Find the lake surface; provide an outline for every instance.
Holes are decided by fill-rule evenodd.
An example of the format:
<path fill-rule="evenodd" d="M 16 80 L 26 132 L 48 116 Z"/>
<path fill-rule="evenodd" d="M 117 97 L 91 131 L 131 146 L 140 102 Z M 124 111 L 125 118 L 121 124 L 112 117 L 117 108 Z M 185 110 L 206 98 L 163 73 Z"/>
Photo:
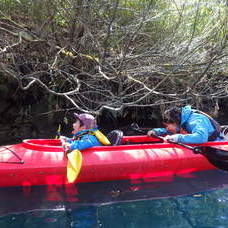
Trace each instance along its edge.
<path fill-rule="evenodd" d="M 151 227 L 162 228 L 221 228 L 228 227 L 228 174 L 221 171 L 206 171 L 173 178 L 165 178 L 155 182 L 147 180 L 108 182 L 100 183 L 80 184 L 69 186 L 49 186 L 17 188 L 0 188 L 0 228 L 30 228 L 41 227 L 45 228 L 70 227 L 103 227 L 112 228 L 116 227 L 143 228 Z"/>

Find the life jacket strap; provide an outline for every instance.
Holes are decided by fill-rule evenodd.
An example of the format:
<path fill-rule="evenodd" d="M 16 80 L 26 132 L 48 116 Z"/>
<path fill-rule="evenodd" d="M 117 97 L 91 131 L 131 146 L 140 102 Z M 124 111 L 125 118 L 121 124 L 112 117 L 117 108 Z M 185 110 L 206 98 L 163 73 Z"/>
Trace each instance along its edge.
<path fill-rule="evenodd" d="M 221 127 L 219 123 L 213 118 L 209 115 L 199 110 L 195 110 L 194 112 L 201 114 L 207 117 L 210 121 L 212 125 L 215 129 L 213 133 L 209 136 L 208 141 L 212 141 L 216 140 L 217 136 L 218 137 L 222 138 L 221 134 L 220 136 L 221 131 Z"/>

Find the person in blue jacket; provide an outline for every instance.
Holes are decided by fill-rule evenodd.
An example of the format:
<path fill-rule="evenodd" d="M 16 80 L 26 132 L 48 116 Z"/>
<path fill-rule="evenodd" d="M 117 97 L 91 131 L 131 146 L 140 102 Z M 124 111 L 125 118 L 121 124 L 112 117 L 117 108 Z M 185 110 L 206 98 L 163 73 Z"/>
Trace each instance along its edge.
<path fill-rule="evenodd" d="M 89 114 L 85 113 L 80 114 L 74 113 L 75 121 L 73 124 L 73 130 L 72 132 L 73 136 L 72 138 L 68 138 L 64 136 L 60 136 L 60 139 L 62 143 L 62 145 L 65 151 L 71 151 L 76 149 L 81 150 L 83 150 L 94 146 L 98 146 L 102 145 L 98 138 L 92 133 L 98 130 L 95 117 Z"/>
<path fill-rule="evenodd" d="M 166 128 L 155 128 L 147 132 L 149 136 L 154 134 L 159 136 L 166 135 L 164 139 L 182 143 L 190 144 L 194 144 L 203 143 L 210 141 L 221 141 L 222 139 L 221 132 L 221 128 L 219 124 L 211 117 L 205 113 L 191 108 L 192 106 L 188 105 L 181 108 L 174 107 L 165 111 L 163 117 L 163 123 Z"/>

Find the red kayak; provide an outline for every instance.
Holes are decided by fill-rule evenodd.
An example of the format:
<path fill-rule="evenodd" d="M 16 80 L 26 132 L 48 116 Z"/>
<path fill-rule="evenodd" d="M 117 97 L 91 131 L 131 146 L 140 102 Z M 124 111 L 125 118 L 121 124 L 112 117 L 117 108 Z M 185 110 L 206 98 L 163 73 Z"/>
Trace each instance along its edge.
<path fill-rule="evenodd" d="M 199 154 L 195 154 L 190 150 L 174 144 L 166 143 L 160 143 L 156 139 L 146 136 L 124 136 L 121 145 L 115 146 L 103 146 L 95 147 L 82 151 L 83 158 L 82 169 L 76 182 L 93 182 L 132 179 L 144 179 L 157 180 L 162 177 L 181 175 L 188 173 L 205 170 L 216 169 L 205 157 Z M 14 186 L 50 185 L 54 184 L 61 185 L 67 183 L 66 176 L 66 171 L 67 159 L 62 147 L 60 140 L 54 139 L 28 139 L 16 145 L 0 146 L 0 187 Z M 215 146 L 228 151 L 228 142 L 208 142 L 205 146 Z"/>

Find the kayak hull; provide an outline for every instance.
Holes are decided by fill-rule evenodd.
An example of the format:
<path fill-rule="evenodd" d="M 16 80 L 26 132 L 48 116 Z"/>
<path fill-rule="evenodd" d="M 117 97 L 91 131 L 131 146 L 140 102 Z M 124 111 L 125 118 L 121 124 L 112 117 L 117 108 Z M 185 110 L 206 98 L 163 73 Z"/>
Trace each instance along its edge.
<path fill-rule="evenodd" d="M 166 143 L 158 143 L 156 140 L 146 136 L 129 136 L 123 138 L 123 145 L 115 146 L 103 146 L 95 147 L 82 151 L 83 158 L 81 171 L 76 182 L 90 182 L 107 181 L 131 179 L 131 180 L 140 179 L 144 179 L 157 180 L 164 177 L 178 175 L 182 175 L 193 172 L 207 170 L 216 169 L 203 155 L 195 154 L 190 150 L 174 144 Z M 30 139 L 16 145 L 0 146 L 0 187 L 19 186 L 48 185 L 60 185 L 67 184 L 66 173 L 67 158 L 62 148 L 60 141 L 55 139 Z M 211 145 L 220 147 L 228 151 L 228 142 L 211 142 L 204 145 Z"/>

